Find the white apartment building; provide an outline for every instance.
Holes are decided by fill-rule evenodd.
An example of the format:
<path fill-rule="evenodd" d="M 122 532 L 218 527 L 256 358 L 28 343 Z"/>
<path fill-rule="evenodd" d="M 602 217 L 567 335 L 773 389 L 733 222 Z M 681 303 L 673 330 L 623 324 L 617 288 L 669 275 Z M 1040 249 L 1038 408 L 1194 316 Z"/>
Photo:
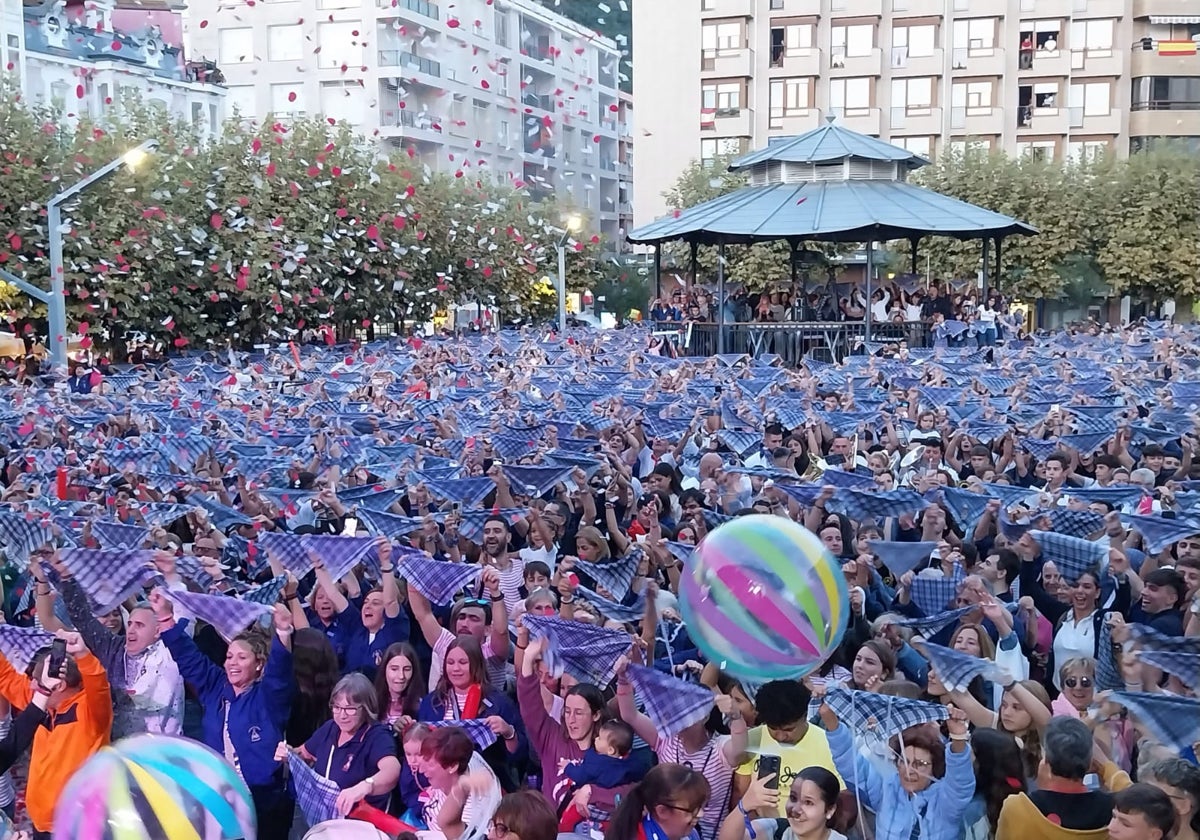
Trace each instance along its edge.
<path fill-rule="evenodd" d="M 63 121 L 72 125 L 82 117 L 98 118 L 110 109 L 118 106 L 127 94 L 135 94 L 145 102 L 172 115 L 190 119 L 206 134 L 218 133 L 225 116 L 225 92 L 218 69 L 212 63 L 188 62 L 183 54 L 181 9 L 161 0 L 134 0 L 135 5 L 117 5 L 111 0 L 93 0 L 69 7 L 61 0 L 36 6 L 22 5 L 20 0 L 4 0 L 0 20 L 0 60 L 9 78 L 17 79 L 26 101 L 54 106 Z"/>
<path fill-rule="evenodd" d="M 216 61 L 229 81 L 229 108 L 257 121 L 319 114 L 346 123 L 384 143 L 407 150 L 431 169 L 471 173 L 478 169 L 527 185 L 535 192 L 554 191 L 566 197 L 613 243 L 622 242 L 629 219 L 629 137 L 618 87 L 618 46 L 532 0 L 261 0 L 193 0 L 188 11 L 187 31 L 191 50 Z"/>
<path fill-rule="evenodd" d="M 638 96 L 633 146 L 639 163 L 634 225 L 646 224 L 669 210 L 662 196 L 692 159 L 709 160 L 766 146 L 776 137 L 802 134 L 832 115 L 847 128 L 886 139 L 928 157 L 951 145 L 976 143 L 1005 151 L 1061 157 L 1086 155 L 1102 149 L 1124 154 L 1165 136 L 1200 147 L 1200 60 L 1194 46 L 1200 35 L 1200 0 L 654 0 L 633 6 L 633 75 Z"/>

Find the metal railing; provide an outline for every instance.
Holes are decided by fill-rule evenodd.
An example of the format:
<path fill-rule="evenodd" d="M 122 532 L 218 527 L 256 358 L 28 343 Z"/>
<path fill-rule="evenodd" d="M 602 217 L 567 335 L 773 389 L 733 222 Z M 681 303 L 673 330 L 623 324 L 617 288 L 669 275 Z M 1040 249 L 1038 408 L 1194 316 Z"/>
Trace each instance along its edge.
<path fill-rule="evenodd" d="M 864 352 L 862 341 L 866 334 L 866 324 L 861 321 L 844 322 L 742 322 L 725 324 L 724 353 L 744 353 L 754 358 L 768 353 L 778 355 L 789 366 L 799 365 L 808 356 L 824 361 L 840 361 L 852 354 Z M 718 352 L 720 343 L 717 324 L 712 322 L 694 322 L 686 325 L 662 324 L 663 329 L 678 326 L 681 334 L 679 344 L 681 352 L 690 356 L 711 356 Z M 884 344 L 905 341 L 911 347 L 927 347 L 930 335 L 928 325 L 923 322 L 885 322 L 871 325 L 871 343 Z"/>
<path fill-rule="evenodd" d="M 1143 101 L 1136 101 L 1132 103 L 1131 109 L 1135 111 L 1180 110 L 1200 110 L 1200 101 L 1164 100 L 1145 100 Z"/>

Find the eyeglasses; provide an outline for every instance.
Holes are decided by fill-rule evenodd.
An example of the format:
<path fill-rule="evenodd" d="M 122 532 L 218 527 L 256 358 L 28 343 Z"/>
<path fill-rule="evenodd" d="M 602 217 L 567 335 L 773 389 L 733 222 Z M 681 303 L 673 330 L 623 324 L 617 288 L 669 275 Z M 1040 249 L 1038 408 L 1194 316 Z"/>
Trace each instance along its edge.
<path fill-rule="evenodd" d="M 920 770 L 929 770 L 932 766 L 932 761 L 923 759 L 909 759 L 903 756 L 899 756 L 894 760 L 897 765 L 904 765 L 914 767 Z"/>
<path fill-rule="evenodd" d="M 501 822 L 493 820 L 489 823 L 488 834 L 493 835 L 504 836 L 512 833 L 507 825 Z"/>
<path fill-rule="evenodd" d="M 1084 676 L 1082 677 L 1069 677 L 1063 680 L 1065 688 L 1073 689 L 1080 687 L 1085 689 L 1093 687 L 1093 680 L 1089 677 Z"/>
<path fill-rule="evenodd" d="M 346 706 L 331 704 L 331 709 L 334 714 L 356 714 L 359 710 L 359 706 Z"/>
<path fill-rule="evenodd" d="M 663 803 L 665 807 L 677 812 L 688 815 L 689 819 L 694 822 L 699 820 L 703 811 L 703 807 L 697 808 L 689 808 Z"/>

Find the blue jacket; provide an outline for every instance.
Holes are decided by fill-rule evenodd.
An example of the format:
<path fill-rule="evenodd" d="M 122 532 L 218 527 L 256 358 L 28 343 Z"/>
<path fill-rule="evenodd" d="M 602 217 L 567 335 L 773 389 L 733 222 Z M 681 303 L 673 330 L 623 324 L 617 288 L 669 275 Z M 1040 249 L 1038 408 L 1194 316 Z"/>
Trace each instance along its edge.
<path fill-rule="evenodd" d="M 342 627 L 342 637 L 346 646 L 342 673 L 361 672 L 373 680 L 382 655 L 392 643 L 409 641 L 410 620 L 402 605 L 400 614 L 394 618 L 384 616 L 384 623 L 372 640 L 369 631 L 363 626 L 360 609 L 351 604 L 337 616 L 337 623 Z"/>
<path fill-rule="evenodd" d="M 875 840 L 908 840 L 912 837 L 914 825 L 919 819 L 921 825 L 920 840 L 960 840 L 963 818 L 975 792 L 975 776 L 970 748 L 955 754 L 947 744 L 945 751 L 946 770 L 944 778 L 933 781 L 929 787 L 911 797 L 902 787 L 898 773 L 894 769 L 882 774 L 856 747 L 849 727 L 844 723 L 826 734 L 838 773 L 846 783 L 877 815 Z"/>
<path fill-rule="evenodd" d="M 227 724 L 230 739 L 238 758 L 240 771 L 249 787 L 286 792 L 284 764 L 274 760 L 277 745 L 283 740 L 295 687 L 291 652 L 274 636 L 262 677 L 240 695 L 236 695 L 223 670 L 206 657 L 185 632 L 181 622 L 162 633 L 161 638 L 174 658 L 185 681 L 197 694 L 202 707 L 202 731 L 204 743 L 225 756 L 224 733 Z"/>

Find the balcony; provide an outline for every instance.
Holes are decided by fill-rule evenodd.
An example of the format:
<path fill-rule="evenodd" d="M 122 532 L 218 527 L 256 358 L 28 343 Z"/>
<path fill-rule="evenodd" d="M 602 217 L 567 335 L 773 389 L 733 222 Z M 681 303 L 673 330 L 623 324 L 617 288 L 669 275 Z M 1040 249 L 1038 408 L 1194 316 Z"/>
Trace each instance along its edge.
<path fill-rule="evenodd" d="M 1081 50 L 1072 51 L 1072 76 L 1117 77 L 1124 75 L 1125 57 L 1122 51 L 1116 50 Z"/>
<path fill-rule="evenodd" d="M 830 76 L 835 77 L 858 77 L 871 76 L 878 77 L 882 75 L 883 62 L 881 49 L 874 48 L 866 55 L 846 55 L 843 47 L 835 47 L 831 50 L 830 59 Z"/>
<path fill-rule="evenodd" d="M 753 17 L 755 13 L 755 0 L 701 0 L 701 18 Z"/>
<path fill-rule="evenodd" d="M 378 6 L 381 10 L 381 16 L 395 15 L 419 22 L 431 20 L 440 21 L 440 6 L 427 0 L 377 0 Z"/>
<path fill-rule="evenodd" d="M 409 52 L 401 50 L 385 50 L 378 50 L 378 66 L 383 67 L 393 67 L 419 74 L 440 79 L 442 74 L 440 62 L 430 59 L 417 56 Z M 421 81 L 418 77 L 413 81 Z"/>
<path fill-rule="evenodd" d="M 527 92 L 522 95 L 521 99 L 524 106 L 538 110 L 549 112 L 554 112 L 556 102 L 555 98 L 551 95 L 538 94 Z"/>
<path fill-rule="evenodd" d="M 1017 106 L 1017 134 L 1058 135 L 1070 133 L 1070 116 L 1068 108 Z"/>
<path fill-rule="evenodd" d="M 701 113 L 701 126 L 702 136 L 739 137 L 752 137 L 754 133 L 754 116 L 751 108 L 719 108 Z"/>
<path fill-rule="evenodd" d="M 782 76 L 809 77 L 819 77 L 825 70 L 822 60 L 822 51 L 818 48 L 812 48 L 798 48 L 791 50 L 783 50 L 777 53 L 773 50 L 771 55 L 770 68 L 773 74 Z"/>
<path fill-rule="evenodd" d="M 1073 15 L 1074 19 L 1109 18 L 1118 18 L 1126 16 L 1127 3 L 1122 0 L 1074 0 L 1074 8 Z"/>
<path fill-rule="evenodd" d="M 1200 102 L 1151 102 L 1135 102 L 1130 113 L 1129 132 L 1131 137 L 1193 137 L 1200 136 Z"/>
<path fill-rule="evenodd" d="M 434 117 L 426 113 L 415 113 L 411 110 L 394 107 L 380 109 L 380 134 L 386 137 L 400 137 L 440 144 L 444 141 L 441 123 Z"/>
<path fill-rule="evenodd" d="M 770 115 L 768 128 L 774 134 L 785 136 L 799 135 L 819 127 L 822 123 L 821 118 L 821 112 L 817 108 L 785 110 L 781 109 L 773 109 Z"/>
<path fill-rule="evenodd" d="M 1071 135 L 1118 135 L 1122 133 L 1123 116 L 1121 111 L 1113 109 L 1107 114 L 1085 114 L 1083 107 L 1072 107 L 1067 109 Z"/>
<path fill-rule="evenodd" d="M 944 51 L 940 48 L 934 48 L 932 54 L 916 56 L 910 54 L 908 47 L 893 47 L 890 51 L 890 69 L 892 78 L 917 77 L 929 77 L 942 76 L 944 69 Z"/>
<path fill-rule="evenodd" d="M 750 78 L 754 76 L 754 51 L 748 48 L 702 50 L 701 63 L 701 78 Z"/>
<path fill-rule="evenodd" d="M 955 47 L 952 53 L 952 72 L 958 76 L 1004 76 L 1006 71 L 1005 50 L 995 47 Z"/>
<path fill-rule="evenodd" d="M 951 134 L 957 136 L 972 136 L 979 137 L 1003 134 L 1004 128 L 1003 110 L 992 106 L 978 106 L 972 107 L 956 106 L 951 108 Z"/>
<path fill-rule="evenodd" d="M 831 14 L 836 17 L 882 17 L 885 4 L 889 0 L 831 0 Z"/>
<path fill-rule="evenodd" d="M 945 3 L 941 0 L 890 0 L 893 18 L 930 17 L 941 17 L 945 11 Z"/>
<path fill-rule="evenodd" d="M 1066 49 L 1047 50 L 1043 49 L 1019 51 L 1019 71 L 1028 76 L 1051 77 L 1065 76 L 1070 75 L 1072 63 L 1072 54 Z"/>
<path fill-rule="evenodd" d="M 1187 55 L 1179 56 L 1161 55 L 1155 50 L 1143 50 L 1138 44 L 1133 48 L 1130 63 L 1132 77 L 1155 76 L 1187 76 L 1200 74 L 1200 55 Z"/>
<path fill-rule="evenodd" d="M 1195 0 L 1133 0 L 1133 17 L 1137 19 L 1151 17 L 1189 16 L 1197 14 Z"/>
<path fill-rule="evenodd" d="M 943 116 L 941 107 L 910 107 L 894 107 L 889 109 L 889 122 L 890 136 L 903 135 L 941 135 L 943 130 Z"/>
<path fill-rule="evenodd" d="M 869 135 L 878 136 L 882 133 L 882 110 L 878 108 L 853 108 L 835 107 L 830 109 L 830 113 L 836 118 L 836 124 L 850 130 Z"/>

